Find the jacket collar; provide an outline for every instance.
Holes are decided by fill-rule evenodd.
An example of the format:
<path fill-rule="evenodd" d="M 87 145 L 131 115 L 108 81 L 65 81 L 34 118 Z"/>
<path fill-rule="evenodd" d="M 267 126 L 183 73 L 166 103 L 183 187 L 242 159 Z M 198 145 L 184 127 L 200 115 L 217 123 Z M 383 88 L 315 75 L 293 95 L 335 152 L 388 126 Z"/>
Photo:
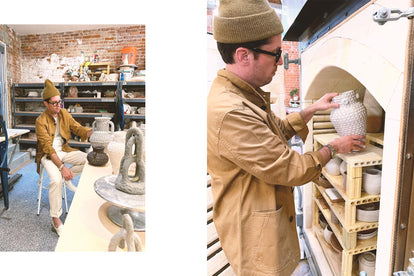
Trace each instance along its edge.
<path fill-rule="evenodd" d="M 230 91 L 241 96 L 266 111 L 270 111 L 270 92 L 264 92 L 261 88 L 254 89 L 250 84 L 243 80 L 233 73 L 224 69 L 218 70 L 218 77 L 222 77 L 226 79 L 239 89 Z"/>

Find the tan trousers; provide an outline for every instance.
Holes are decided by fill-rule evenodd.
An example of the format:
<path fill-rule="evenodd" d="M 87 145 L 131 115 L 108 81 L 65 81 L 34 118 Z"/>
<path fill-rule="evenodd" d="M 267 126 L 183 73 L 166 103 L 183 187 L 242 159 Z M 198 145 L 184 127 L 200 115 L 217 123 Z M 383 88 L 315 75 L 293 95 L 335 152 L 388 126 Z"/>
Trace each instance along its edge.
<path fill-rule="evenodd" d="M 41 164 L 43 165 L 46 170 L 50 180 L 49 189 L 49 194 L 50 216 L 53 217 L 60 217 L 62 213 L 62 190 L 63 178 L 58 168 L 52 161 L 48 159 L 44 156 L 41 160 Z M 70 169 L 74 177 L 81 173 L 86 162 L 86 158 L 87 154 L 85 152 L 79 151 L 66 152 L 60 151 L 61 152 L 56 152 L 62 162 L 73 165 Z"/>

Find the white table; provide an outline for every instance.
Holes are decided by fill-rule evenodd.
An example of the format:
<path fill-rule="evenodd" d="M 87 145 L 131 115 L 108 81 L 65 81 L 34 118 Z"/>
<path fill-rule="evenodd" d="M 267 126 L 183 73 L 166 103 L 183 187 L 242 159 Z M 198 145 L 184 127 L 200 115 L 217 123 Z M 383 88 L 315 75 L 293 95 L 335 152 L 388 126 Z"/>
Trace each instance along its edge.
<path fill-rule="evenodd" d="M 107 216 L 107 210 L 112 204 L 99 197 L 94 190 L 94 182 L 102 176 L 111 174 L 112 168 L 109 161 L 105 167 L 97 167 L 87 164 L 84 167 L 75 195 L 71 204 L 70 209 L 65 222 L 63 232 L 58 241 L 55 251 L 107 251 L 110 240 L 121 228 L 112 222 Z M 145 251 L 145 232 L 135 232 L 140 236 Z"/>

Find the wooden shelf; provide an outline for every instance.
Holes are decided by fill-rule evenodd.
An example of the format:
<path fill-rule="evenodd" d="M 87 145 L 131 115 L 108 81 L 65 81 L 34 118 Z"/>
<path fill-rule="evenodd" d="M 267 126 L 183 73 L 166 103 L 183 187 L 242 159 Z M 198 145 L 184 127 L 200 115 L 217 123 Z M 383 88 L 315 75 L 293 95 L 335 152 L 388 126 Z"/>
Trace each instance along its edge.
<path fill-rule="evenodd" d="M 362 169 L 369 166 L 382 165 L 383 150 L 380 146 L 383 145 L 383 133 L 370 133 L 366 135 L 366 148 L 362 151 L 336 155 L 341 159 L 347 163 L 347 169 L 346 190 L 343 189 L 343 175 L 336 176 L 329 174 L 324 167 L 321 172 L 345 201 L 339 202 L 332 202 L 326 193 L 326 188 L 313 183 L 313 229 L 318 239 L 327 260 L 331 268 L 335 275 L 357 275 L 357 265 L 355 265 L 357 258 L 357 254 L 377 249 L 377 236 L 364 240 L 357 239 L 357 232 L 371 229 L 378 228 L 378 222 L 365 222 L 356 220 L 356 207 L 359 205 L 380 201 L 380 195 L 370 195 L 362 191 Z M 319 209 L 330 226 L 335 236 L 343 248 L 342 253 L 338 255 L 324 239 L 323 234 L 319 226 L 318 219 Z M 314 150 L 317 150 L 326 144 L 339 137 L 337 133 L 314 134 Z M 331 212 L 340 222 L 336 224 L 331 221 Z M 371 143 L 374 143 L 379 146 L 375 146 Z M 341 270 L 337 270 L 340 266 Z"/>
<path fill-rule="evenodd" d="M 117 98 L 113 97 L 104 97 L 98 98 L 90 97 L 86 97 L 70 98 L 66 97 L 65 99 L 64 97 L 64 103 L 68 103 L 75 102 L 75 103 L 82 102 L 94 102 L 98 103 L 105 102 L 115 102 Z"/>

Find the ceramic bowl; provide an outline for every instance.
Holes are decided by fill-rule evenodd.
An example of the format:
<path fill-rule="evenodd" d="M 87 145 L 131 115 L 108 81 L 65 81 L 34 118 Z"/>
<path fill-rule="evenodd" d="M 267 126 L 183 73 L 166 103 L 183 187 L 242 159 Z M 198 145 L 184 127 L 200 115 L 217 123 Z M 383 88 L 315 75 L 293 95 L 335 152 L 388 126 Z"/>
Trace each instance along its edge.
<path fill-rule="evenodd" d="M 31 91 L 28 93 L 28 97 L 38 97 L 39 95 L 39 93 L 35 91 Z"/>
<path fill-rule="evenodd" d="M 375 227 L 374 229 L 364 230 L 366 231 L 361 231 L 357 233 L 357 238 L 361 240 L 363 240 L 371 238 L 377 235 L 378 230 Z"/>
<path fill-rule="evenodd" d="M 381 170 L 380 170 L 372 168 L 368 169 L 364 169 L 362 173 L 362 187 L 365 192 L 372 195 L 376 195 L 380 193 L 381 185 Z"/>
<path fill-rule="evenodd" d="M 329 243 L 331 242 L 331 237 L 333 233 L 331 227 L 328 225 L 327 225 L 324 230 L 324 233 L 323 231 L 325 241 Z"/>
<path fill-rule="evenodd" d="M 367 272 L 367 276 L 375 276 L 375 268 L 376 256 L 374 253 L 370 252 L 366 252 L 362 254 L 361 254 L 358 259 L 359 263 L 359 271 L 363 271 Z"/>
<path fill-rule="evenodd" d="M 371 203 L 358 206 L 357 205 L 356 214 L 356 219 L 360 221 L 369 222 L 374 222 L 378 221 L 379 215 L 379 203 L 377 202 L 375 203 Z"/>

